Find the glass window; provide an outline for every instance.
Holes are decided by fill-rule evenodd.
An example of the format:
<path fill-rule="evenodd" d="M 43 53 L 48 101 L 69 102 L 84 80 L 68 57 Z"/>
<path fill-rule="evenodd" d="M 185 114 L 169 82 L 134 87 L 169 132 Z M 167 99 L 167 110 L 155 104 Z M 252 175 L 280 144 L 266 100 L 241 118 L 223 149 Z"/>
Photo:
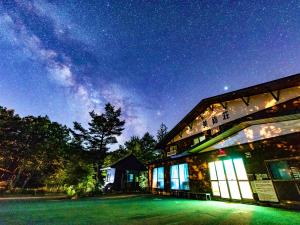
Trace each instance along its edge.
<path fill-rule="evenodd" d="M 245 168 L 243 161 L 241 158 L 237 158 L 239 159 L 234 159 L 233 161 L 235 168 L 238 180 L 248 180 L 247 174 Z"/>
<path fill-rule="evenodd" d="M 209 165 L 210 179 L 213 180 L 219 180 L 217 178 L 216 171 L 215 167 L 214 162 L 210 162 Z"/>
<path fill-rule="evenodd" d="M 164 187 L 164 169 L 163 167 L 159 167 L 157 170 L 157 188 L 163 189 Z"/>
<path fill-rule="evenodd" d="M 155 188 L 157 187 L 157 168 L 154 168 L 153 170 L 153 174 L 152 179 L 153 177 L 152 183 L 152 187 Z"/>
<path fill-rule="evenodd" d="M 164 168 L 162 167 L 158 167 L 160 168 L 154 168 L 153 171 L 153 176 L 152 187 L 155 188 L 163 189 L 164 187 Z"/>
<path fill-rule="evenodd" d="M 291 180 L 292 178 L 291 172 L 289 167 L 287 161 L 277 161 L 275 162 L 271 162 L 270 164 L 270 168 L 272 175 L 273 179 L 278 180 Z"/>
<path fill-rule="evenodd" d="M 241 198 L 246 199 L 253 199 L 252 192 L 248 179 L 244 164 L 242 158 L 236 159 L 221 160 L 217 161 L 208 163 L 211 183 L 212 191 L 214 196 L 221 196 L 222 198 L 241 199 Z"/>
<path fill-rule="evenodd" d="M 237 181 L 228 181 L 229 188 L 231 197 L 233 199 L 241 199 L 240 193 Z"/>
<path fill-rule="evenodd" d="M 188 164 L 184 163 L 186 164 L 180 164 L 179 167 L 179 175 L 180 185 L 180 189 L 185 190 L 189 190 L 189 179 L 188 168 Z"/>
<path fill-rule="evenodd" d="M 230 180 L 236 180 L 236 176 L 234 170 L 232 161 L 231 159 L 229 160 L 225 160 L 223 161 L 224 163 L 225 168 L 226 172 L 227 179 Z"/>
<path fill-rule="evenodd" d="M 216 196 L 220 196 L 220 193 L 218 181 L 211 181 L 213 195 Z"/>
<path fill-rule="evenodd" d="M 188 168 L 188 164 L 184 164 L 175 165 L 171 166 L 171 189 L 174 190 L 189 190 L 189 179 Z"/>
<path fill-rule="evenodd" d="M 200 142 L 204 141 L 206 138 L 204 135 L 202 136 L 200 136 L 199 139 Z"/>
<path fill-rule="evenodd" d="M 253 199 L 252 191 L 250 186 L 249 181 L 239 181 L 239 185 L 241 190 L 242 197 L 246 199 Z"/>
<path fill-rule="evenodd" d="M 193 143 L 193 145 L 195 145 L 199 143 L 200 142 L 198 137 L 196 138 L 194 138 Z"/>
<path fill-rule="evenodd" d="M 221 196 L 223 198 L 230 198 L 228 189 L 227 182 L 225 181 L 219 181 L 219 184 Z"/>
<path fill-rule="evenodd" d="M 115 168 L 111 168 L 107 170 L 106 183 L 114 183 L 115 172 Z"/>
<path fill-rule="evenodd" d="M 130 173 L 128 174 L 127 175 L 127 181 L 129 182 L 133 182 L 134 176 L 134 175 Z"/>
<path fill-rule="evenodd" d="M 216 161 L 215 164 L 216 167 L 218 180 L 226 180 L 224 170 L 222 161 Z"/>
<path fill-rule="evenodd" d="M 171 167 L 171 189 L 176 190 L 180 189 L 179 188 L 179 182 L 178 169 L 178 165 L 174 165 L 172 166 Z"/>

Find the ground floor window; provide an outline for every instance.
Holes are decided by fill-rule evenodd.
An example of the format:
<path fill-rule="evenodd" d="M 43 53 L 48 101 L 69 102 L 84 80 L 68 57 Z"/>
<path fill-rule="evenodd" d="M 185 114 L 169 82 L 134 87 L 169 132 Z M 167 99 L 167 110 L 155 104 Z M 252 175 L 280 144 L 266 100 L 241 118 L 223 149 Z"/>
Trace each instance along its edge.
<path fill-rule="evenodd" d="M 244 164 L 241 158 L 231 159 L 221 160 L 209 163 L 209 169 L 212 191 L 214 196 L 219 196 L 223 198 L 228 198 L 240 200 L 241 199 L 253 199 L 252 191 L 250 186 Z"/>
<path fill-rule="evenodd" d="M 287 160 L 277 160 L 279 161 L 274 161 L 269 163 L 270 171 L 271 169 L 272 178 L 275 180 L 291 180 L 296 178 L 297 179 L 299 175 L 298 176 L 299 172 L 297 172 L 295 173 L 290 167 Z M 293 176 L 292 170 L 294 172 L 296 176 L 297 177 Z M 295 168 L 297 169 L 296 166 Z"/>
<path fill-rule="evenodd" d="M 127 182 L 133 182 L 134 180 L 134 174 L 130 173 L 128 173 L 127 176 Z"/>
<path fill-rule="evenodd" d="M 170 170 L 171 178 L 171 189 L 174 190 L 189 190 L 189 181 L 188 164 L 186 163 L 182 164 L 176 165 L 171 166 L 171 172 Z"/>
<path fill-rule="evenodd" d="M 270 160 L 266 160 L 266 164 L 270 173 L 274 187 L 276 191 L 277 196 L 280 200 L 289 201 L 300 201 L 300 157 L 291 157 L 289 158 L 285 158 Z M 279 201 L 275 198 L 270 201 Z M 260 197 L 262 196 L 257 196 Z"/>
<path fill-rule="evenodd" d="M 164 189 L 164 167 L 157 167 L 159 168 L 154 168 L 153 171 L 153 179 L 152 186 L 153 188 Z"/>
<path fill-rule="evenodd" d="M 115 173 L 116 169 L 114 168 L 109 168 L 106 172 L 106 176 L 105 183 L 114 183 Z"/>

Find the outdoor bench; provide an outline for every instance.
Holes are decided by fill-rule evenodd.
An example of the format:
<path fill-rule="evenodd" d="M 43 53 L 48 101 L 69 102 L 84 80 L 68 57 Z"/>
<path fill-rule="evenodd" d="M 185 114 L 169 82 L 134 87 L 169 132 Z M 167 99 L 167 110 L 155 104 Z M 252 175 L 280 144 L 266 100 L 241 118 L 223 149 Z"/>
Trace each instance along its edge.
<path fill-rule="evenodd" d="M 189 194 L 193 196 L 197 199 L 200 199 L 201 197 L 205 197 L 205 200 L 211 200 L 211 194 L 210 193 L 202 192 L 204 193 L 194 192 L 190 192 Z"/>

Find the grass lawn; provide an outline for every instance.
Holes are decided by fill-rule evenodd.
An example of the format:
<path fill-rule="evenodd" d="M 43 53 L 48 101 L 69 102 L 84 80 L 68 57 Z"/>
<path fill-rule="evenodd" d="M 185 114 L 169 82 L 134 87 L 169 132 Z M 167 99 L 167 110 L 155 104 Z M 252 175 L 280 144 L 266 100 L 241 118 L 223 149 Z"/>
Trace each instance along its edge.
<path fill-rule="evenodd" d="M 214 201 L 204 201 L 180 199 L 164 197 L 150 196 L 140 196 L 138 197 L 107 199 L 100 199 L 64 200 L 51 200 L 19 201 L 0 201 L 0 224 L 84 224 L 186 224 L 236 224 L 240 225 L 245 224 L 276 224 L 285 225 L 300 224 L 300 212 L 273 208 L 242 204 L 220 202 Z"/>

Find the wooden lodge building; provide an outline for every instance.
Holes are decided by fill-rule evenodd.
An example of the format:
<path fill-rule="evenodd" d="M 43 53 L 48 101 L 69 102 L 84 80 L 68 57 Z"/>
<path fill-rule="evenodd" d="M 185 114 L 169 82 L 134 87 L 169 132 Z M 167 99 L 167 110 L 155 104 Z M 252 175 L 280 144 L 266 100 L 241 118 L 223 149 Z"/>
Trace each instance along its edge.
<path fill-rule="evenodd" d="M 164 158 L 158 161 L 153 162 L 148 165 L 149 181 L 153 193 L 182 196 L 187 197 L 211 194 L 213 199 L 244 201 L 289 203 L 300 203 L 300 73 L 291 76 L 216 96 L 204 99 L 189 112 L 167 135 L 156 147 L 164 151 Z"/>
<path fill-rule="evenodd" d="M 140 182 L 139 177 L 142 171 L 147 171 L 146 166 L 141 162 L 131 153 L 130 153 L 110 165 L 109 167 L 101 169 L 102 172 L 105 172 L 104 188 L 105 192 L 136 192 L 140 191 Z"/>

